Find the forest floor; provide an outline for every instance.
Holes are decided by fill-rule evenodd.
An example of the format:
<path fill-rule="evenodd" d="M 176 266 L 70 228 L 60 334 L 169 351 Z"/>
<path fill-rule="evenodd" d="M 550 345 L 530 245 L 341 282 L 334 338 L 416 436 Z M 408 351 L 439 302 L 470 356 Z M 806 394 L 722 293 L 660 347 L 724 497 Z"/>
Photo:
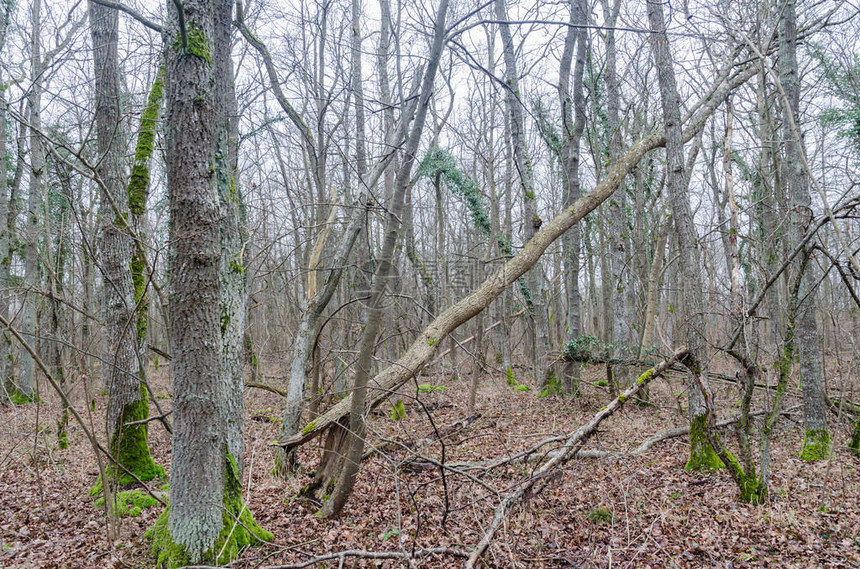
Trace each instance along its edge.
<path fill-rule="evenodd" d="M 740 502 L 738 489 L 725 470 L 708 475 L 684 471 L 688 448 L 685 436 L 664 440 L 643 454 L 625 454 L 651 435 L 683 424 L 683 377 L 674 376 L 652 383 L 652 407 L 630 403 L 606 421 L 585 447 L 612 451 L 606 458 L 574 460 L 524 503 L 513 508 L 483 559 L 486 567 L 860 567 L 860 460 L 847 453 L 849 421 L 830 416 L 835 449 L 830 460 L 810 464 L 797 458 L 802 438 L 800 408 L 781 420 L 775 442 L 770 504 L 753 507 Z M 535 468 L 535 463 L 514 464 L 468 477 L 448 471 L 443 482 L 438 468 L 409 466 L 414 456 L 405 450 L 385 450 L 365 459 L 354 494 L 339 521 L 317 518 L 318 505 L 297 495 L 310 478 L 307 471 L 286 482 L 274 478 L 270 472 L 282 401 L 276 394 L 250 388 L 246 392 L 245 499 L 259 524 L 274 534 L 274 543 L 245 551 L 231 567 L 250 569 L 298 563 L 325 553 L 351 549 L 384 552 L 447 547 L 450 553 L 426 556 L 416 563 L 421 567 L 463 566 L 465 554 L 481 539 L 500 497 Z M 120 540 L 107 541 L 103 509 L 96 508 L 88 492 L 99 476 L 95 459 L 81 428 L 69 424 L 70 449 L 58 450 L 55 428 L 60 406 L 48 396 L 46 404 L 0 407 L 0 568 L 146 568 L 154 564 L 144 532 L 158 517 L 161 507 L 146 509 L 137 517 L 122 519 Z M 584 373 L 583 395 L 577 399 L 539 398 L 534 384 L 529 391 L 514 391 L 499 372 L 481 377 L 476 412 L 481 416 L 444 441 L 445 461 L 481 461 L 514 454 L 550 436 L 571 433 L 610 400 L 606 388 L 595 384 L 602 369 Z M 370 443 L 423 441 L 415 452 L 440 460 L 442 449 L 423 407 L 414 402 L 415 385 L 406 403 L 406 419 L 392 420 L 386 407 L 372 417 Z M 421 377 L 418 382 L 446 388 L 419 396 L 440 430 L 467 416 L 469 376 L 456 381 L 443 371 Z M 151 422 L 150 440 L 155 461 L 169 469 L 171 441 L 163 426 Z M 714 383 L 723 419 L 733 414 L 734 386 Z M 163 368 L 151 383 L 164 410 L 170 408 L 170 387 Z M 403 561 L 347 559 L 343 567 L 402 567 Z M 316 441 L 300 449 L 301 464 L 312 470 L 319 455 Z M 91 415 L 100 431 L 107 396 L 100 394 Z M 795 391 L 786 403 L 788 409 L 801 403 Z M 313 567 L 339 567 L 336 559 Z M 78 407 L 88 419 L 81 394 Z"/>

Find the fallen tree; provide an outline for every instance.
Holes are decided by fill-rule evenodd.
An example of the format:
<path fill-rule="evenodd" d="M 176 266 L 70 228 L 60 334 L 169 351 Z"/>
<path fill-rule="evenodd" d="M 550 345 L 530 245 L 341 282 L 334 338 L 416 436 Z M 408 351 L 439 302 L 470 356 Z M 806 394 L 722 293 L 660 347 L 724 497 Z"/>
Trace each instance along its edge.
<path fill-rule="evenodd" d="M 470 294 L 444 311 L 427 326 L 399 360 L 376 375 L 370 385 L 371 392 L 366 402 L 367 408 L 373 408 L 420 371 L 432 359 L 437 347 L 447 335 L 479 313 L 536 263 L 551 244 L 614 193 L 623 180 L 648 152 L 665 145 L 665 135 L 661 130 L 639 140 L 613 164 L 605 178 L 598 183 L 593 190 L 580 198 L 543 226 L 524 246 L 521 252 L 508 261 Z M 734 51 L 705 97 L 695 105 L 684 121 L 683 137 L 685 141 L 691 140 L 714 111 L 732 91 L 742 85 L 758 70 L 750 64 L 735 70 L 734 56 L 738 54 Z M 298 433 L 273 444 L 289 449 L 302 444 L 324 433 L 335 424 L 343 424 L 350 411 L 352 400 L 352 395 L 341 400 L 325 413 L 310 422 Z"/>
<path fill-rule="evenodd" d="M 532 475 L 515 486 L 500 502 L 496 508 L 494 517 L 481 540 L 472 551 L 466 564 L 467 569 L 473 568 L 489 545 L 496 532 L 504 520 L 508 510 L 527 494 L 531 492 L 539 481 L 552 479 L 562 465 L 576 456 L 585 442 L 597 429 L 601 422 L 622 407 L 624 403 L 652 380 L 666 371 L 673 364 L 689 356 L 689 351 L 685 346 L 675 352 L 670 358 L 643 373 L 630 387 L 597 413 L 591 420 L 569 435 L 561 449 L 551 458 L 534 471 Z"/>

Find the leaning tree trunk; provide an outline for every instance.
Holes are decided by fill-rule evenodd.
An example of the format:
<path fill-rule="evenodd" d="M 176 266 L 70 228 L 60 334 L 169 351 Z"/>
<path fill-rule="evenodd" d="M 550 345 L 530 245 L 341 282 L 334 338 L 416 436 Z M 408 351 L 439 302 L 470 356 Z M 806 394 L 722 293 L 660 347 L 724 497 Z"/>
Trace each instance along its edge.
<path fill-rule="evenodd" d="M 704 313 L 705 307 L 702 278 L 702 268 L 696 232 L 687 191 L 688 184 L 684 169 L 683 141 L 679 100 L 661 3 L 648 2 L 648 16 L 651 33 L 652 50 L 658 74 L 666 133 L 667 179 L 667 188 L 672 207 L 679 247 L 682 301 L 687 316 L 682 332 L 683 341 L 690 349 L 695 361 L 704 366 L 707 362 L 707 345 Z M 691 424 L 690 439 L 690 454 L 686 469 L 712 469 L 722 465 L 707 437 L 707 412 L 703 395 L 692 373 L 688 373 L 689 412 Z"/>
<path fill-rule="evenodd" d="M 373 279 L 368 303 L 366 324 L 359 341 L 359 353 L 355 376 L 349 417 L 348 430 L 341 439 L 339 456 L 344 456 L 333 479 L 334 485 L 330 498 L 321 507 L 322 515 L 330 517 L 339 515 L 352 492 L 363 452 L 366 428 L 364 420 L 365 403 L 377 337 L 381 324 L 385 291 L 392 266 L 405 199 L 405 193 L 411 179 L 411 175 L 423 131 L 443 47 L 448 1 L 442 0 L 436 13 L 431 50 L 428 59 L 414 120 L 395 179 L 394 190 L 385 219 L 382 250 L 378 258 L 378 264 Z"/>
<path fill-rule="evenodd" d="M 170 212 L 169 272 L 171 281 L 170 314 L 174 424 L 172 446 L 170 506 L 151 529 L 159 566 L 180 566 L 205 562 L 226 563 L 236 555 L 241 547 L 272 536 L 259 528 L 243 502 L 236 463 L 229 454 L 227 439 L 229 409 L 222 372 L 221 298 L 221 212 L 218 193 L 229 176 L 223 170 L 230 168 L 225 133 L 229 130 L 224 109 L 230 107 L 224 96 L 231 87 L 218 83 L 233 80 L 221 71 L 227 66 L 221 59 L 230 56 L 231 0 L 187 0 L 178 8 L 173 2 L 167 2 L 168 18 L 165 33 L 165 89 L 167 132 L 167 175 Z"/>
<path fill-rule="evenodd" d="M 667 143 L 664 132 L 656 132 L 637 141 L 609 170 L 605 177 L 598 182 L 593 190 L 579 199 L 543 226 L 518 254 L 509 260 L 468 295 L 444 311 L 430 323 L 398 361 L 375 376 L 374 381 L 378 387 L 366 406 L 372 408 L 387 398 L 388 394 L 415 376 L 432 358 L 439 344 L 454 330 L 484 309 L 536 263 L 540 257 L 553 242 L 613 194 L 623 180 L 648 152 Z M 693 107 L 698 110 L 689 116 L 682 140 L 689 142 L 729 93 L 745 83 L 755 73 L 751 67 L 745 66 L 731 74 L 738 67 L 731 59 L 721 70 L 705 98 Z M 353 396 L 349 396 L 304 427 L 300 434 L 280 442 L 279 446 L 296 447 L 322 434 L 337 432 L 334 427 L 344 421 L 355 405 Z"/>
<path fill-rule="evenodd" d="M 785 0 L 781 5 L 779 60 L 780 79 L 785 95 L 783 137 L 785 152 L 784 175 L 790 206 L 789 246 L 792 250 L 800 241 L 805 233 L 812 218 L 811 199 L 809 191 L 809 181 L 804 170 L 802 140 L 797 138 L 790 124 L 798 124 L 800 95 L 800 82 L 797 58 L 797 38 L 795 0 Z M 796 271 L 803 271 L 797 291 L 798 302 L 805 298 L 804 305 L 797 305 L 796 331 L 804 405 L 805 436 L 800 457 L 807 460 L 821 460 L 829 457 L 831 444 L 826 418 L 827 408 L 820 361 L 821 343 L 817 323 L 817 303 L 816 296 L 817 278 L 810 259 L 800 259 L 795 263 Z M 808 257 L 812 254 L 809 248 L 802 256 Z"/>
<path fill-rule="evenodd" d="M 118 11 L 92 2 L 89 7 L 95 74 L 95 114 L 99 156 L 97 171 L 102 182 L 101 191 L 100 265 L 104 286 L 104 316 L 106 341 L 102 355 L 104 382 L 108 389 L 107 430 L 111 454 L 124 470 L 111 470 L 120 485 L 134 483 L 136 477 L 145 482 L 165 473 L 153 461 L 148 448 L 146 423 L 127 427 L 125 423 L 148 419 L 148 394 L 139 374 L 140 366 L 136 341 L 135 294 L 131 271 L 132 243 L 128 232 L 129 208 L 124 165 L 125 141 L 120 108 L 118 53 Z"/>

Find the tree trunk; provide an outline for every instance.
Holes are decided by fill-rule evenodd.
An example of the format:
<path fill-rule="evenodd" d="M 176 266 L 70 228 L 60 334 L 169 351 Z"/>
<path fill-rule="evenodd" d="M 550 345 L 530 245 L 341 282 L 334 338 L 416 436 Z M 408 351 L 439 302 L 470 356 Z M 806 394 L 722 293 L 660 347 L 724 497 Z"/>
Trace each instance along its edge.
<path fill-rule="evenodd" d="M 662 4 L 648 2 L 648 13 L 653 57 L 657 68 L 666 133 L 667 181 L 668 193 L 672 206 L 679 247 L 682 297 L 686 320 L 681 336 L 682 342 L 688 346 L 695 360 L 703 367 L 708 362 L 704 311 L 705 307 L 702 279 L 702 268 L 697 236 L 687 192 L 688 181 L 684 169 L 683 141 L 679 101 L 670 49 L 666 32 Z M 722 466 L 709 441 L 706 430 L 707 420 L 707 411 L 702 393 L 692 373 L 688 373 L 689 412 L 691 424 L 690 439 L 690 455 L 686 469 L 711 469 Z M 703 368 L 699 373 L 706 373 Z"/>
<path fill-rule="evenodd" d="M 335 292 L 353 247 L 364 224 L 364 218 L 370 202 L 362 194 L 352 211 L 350 221 L 347 227 L 339 248 L 332 261 L 331 268 L 322 287 L 310 301 L 302 317 L 293 345 L 287 396 L 282 422 L 280 438 L 285 439 L 299 432 L 301 425 L 301 417 L 307 374 L 307 366 L 315 340 L 320 317 Z M 279 448 L 276 452 L 274 470 L 276 475 L 283 478 L 295 472 L 298 466 L 295 450 Z"/>
<path fill-rule="evenodd" d="M 5 97 L 5 90 L 0 90 L 0 157 L 4 157 L 4 163 L 0 173 L 0 317 L 9 321 L 9 281 L 11 261 L 10 238 L 14 224 L 8 222 L 10 209 L 9 187 L 5 159 L 7 152 L 6 138 L 7 134 L 6 124 L 7 110 L 7 103 Z M 7 398 L 13 388 L 11 382 L 11 339 L 7 331 L 3 331 L 0 335 L 0 400 Z M 0 51 L 5 43 L 7 27 L 11 14 L 11 6 L 5 3 L 3 9 L 0 13 Z M 3 84 L 2 68 L 0 70 L 0 84 Z"/>
<path fill-rule="evenodd" d="M 359 354 L 354 381 L 349 418 L 349 429 L 340 446 L 345 451 L 339 454 L 344 457 L 338 470 L 335 484 L 330 496 L 321 509 L 322 516 L 333 517 L 339 515 L 352 491 L 363 453 L 365 429 L 364 416 L 367 387 L 371 374 L 372 359 L 382 318 L 382 302 L 392 265 L 404 203 L 406 187 L 410 183 L 412 169 L 423 131 L 442 51 L 448 2 L 442 0 L 436 13 L 432 45 L 424 75 L 414 121 L 395 180 L 394 191 L 386 216 L 382 249 L 372 283 L 367 309 L 367 321 L 359 342 Z"/>
<path fill-rule="evenodd" d="M 21 332 L 33 346 L 37 347 L 36 334 L 36 305 L 35 290 L 39 289 L 38 248 L 42 235 L 41 220 L 44 216 L 43 179 L 45 164 L 45 156 L 40 137 L 41 126 L 41 115 L 42 65 L 40 40 L 41 28 L 41 0 L 34 0 L 31 6 L 32 33 L 31 44 L 31 76 L 32 84 L 27 101 L 28 115 L 30 127 L 29 139 L 30 143 L 30 166 L 29 189 L 24 250 L 24 279 L 25 295 L 23 301 L 21 321 Z M 33 358 L 25 349 L 21 351 L 20 364 L 17 388 L 23 398 L 29 400 L 34 397 L 34 379 L 35 364 Z"/>
<path fill-rule="evenodd" d="M 797 340 L 804 405 L 805 434 L 801 456 L 804 460 L 820 460 L 829 458 L 831 443 L 826 418 L 827 408 L 820 362 L 821 344 L 817 323 L 817 278 L 812 266 L 810 248 L 796 264 L 797 277 L 800 281 L 797 291 L 798 302 L 805 298 L 805 306 L 797 306 Z M 781 5 L 782 18 L 780 24 L 779 67 L 780 79 L 785 95 L 783 137 L 785 152 L 784 177 L 788 192 L 790 211 L 789 248 L 794 249 L 806 231 L 812 218 L 811 199 L 809 191 L 809 181 L 804 170 L 802 140 L 796 140 L 794 131 L 787 126 L 793 121 L 797 124 L 799 118 L 800 82 L 797 54 L 797 36 L 795 6 L 794 0 L 785 0 Z"/>
<path fill-rule="evenodd" d="M 570 22 L 572 26 L 568 28 L 559 74 L 559 97 L 562 109 L 563 139 L 561 152 L 562 172 L 564 187 L 564 206 L 569 209 L 580 196 L 581 191 L 579 177 L 580 143 L 585 124 L 585 105 L 583 89 L 587 33 L 584 27 L 573 28 L 587 24 L 587 12 L 584 0 L 571 0 Z M 567 341 L 573 341 L 582 334 L 581 317 L 581 297 L 579 289 L 580 253 L 580 228 L 578 224 L 562 236 L 566 272 L 565 285 L 567 300 Z M 572 361 L 564 363 L 562 391 L 565 395 L 572 396 L 578 393 L 580 376 L 580 363 Z M 575 47 L 576 59 L 573 74 L 573 94 L 569 90 L 571 65 Z"/>
<path fill-rule="evenodd" d="M 171 374 L 174 396 L 174 417 L 171 472 L 170 505 L 153 527 L 158 566 L 178 566 L 211 561 L 218 564 L 229 562 L 242 547 L 272 536 L 259 528 L 243 502 L 236 463 L 228 452 L 227 434 L 234 409 L 229 407 L 222 368 L 221 300 L 222 254 L 220 192 L 225 181 L 229 181 L 229 155 L 224 95 L 233 88 L 222 83 L 233 79 L 222 72 L 229 65 L 219 59 L 231 56 L 229 48 L 232 0 L 185 0 L 179 14 L 174 3 L 167 2 L 168 18 L 165 34 L 165 92 L 167 125 L 167 176 L 171 223 L 169 265 L 170 280 Z"/>
<path fill-rule="evenodd" d="M 608 213 L 608 226 L 606 230 L 606 258 L 608 271 L 602 276 L 606 311 L 604 315 L 606 330 L 606 342 L 615 346 L 614 353 L 616 357 L 625 358 L 631 357 L 630 347 L 632 335 L 630 326 L 632 318 L 628 313 L 626 289 L 630 284 L 629 272 L 626 267 L 628 255 L 627 238 L 627 207 L 626 190 L 622 184 L 621 191 L 617 192 L 609 202 Z M 614 162 L 622 153 L 622 138 L 620 118 L 620 84 L 617 72 L 617 49 L 614 29 L 619 15 L 621 0 L 613 0 L 612 5 L 606 0 L 601 0 L 606 21 L 606 72 L 605 76 L 607 103 L 607 119 L 609 132 L 608 149 L 610 162 Z M 614 365 L 610 385 L 613 395 L 618 383 L 627 384 L 628 371 L 626 366 Z"/>
<path fill-rule="evenodd" d="M 528 242 L 543 223 L 538 213 L 533 170 L 526 143 L 522 96 L 519 87 L 514 45 L 503 0 L 494 0 L 495 14 L 498 20 L 505 66 L 505 103 L 510 122 L 510 136 L 514 162 L 523 192 L 523 242 Z M 527 279 L 530 298 L 526 299 L 532 321 L 533 360 L 535 365 L 534 371 L 535 379 L 543 384 L 548 380 L 556 380 L 557 375 L 549 360 L 549 325 L 543 290 L 544 278 L 539 263 L 531 269 Z"/>
<path fill-rule="evenodd" d="M 104 305 L 105 337 L 102 368 L 104 381 L 109 390 L 107 425 L 111 453 L 120 465 L 145 482 L 165 473 L 152 459 L 147 442 L 147 423 L 126 427 L 125 423 L 147 419 L 149 415 L 148 393 L 141 380 L 135 314 L 135 290 L 131 272 L 132 244 L 128 231 L 129 208 L 124 161 L 126 142 L 121 122 L 118 56 L 118 11 L 90 2 L 90 18 L 95 73 L 95 114 L 99 156 L 97 171 L 102 182 L 101 192 L 100 265 L 104 286 Z M 134 478 L 122 471 L 111 469 L 119 485 L 134 483 Z"/>

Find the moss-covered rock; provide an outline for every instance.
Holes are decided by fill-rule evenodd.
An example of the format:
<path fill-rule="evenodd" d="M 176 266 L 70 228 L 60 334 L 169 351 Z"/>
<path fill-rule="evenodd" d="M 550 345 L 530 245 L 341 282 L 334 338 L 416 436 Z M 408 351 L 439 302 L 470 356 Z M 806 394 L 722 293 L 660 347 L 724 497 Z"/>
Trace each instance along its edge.
<path fill-rule="evenodd" d="M 228 454 L 223 505 L 222 528 L 216 541 L 210 549 L 204 553 L 202 561 L 219 565 L 227 564 L 238 555 L 243 548 L 273 540 L 273 535 L 259 526 L 246 506 L 241 496 L 241 484 L 237 474 L 235 461 Z M 171 569 L 186 566 L 191 561 L 183 545 L 175 543 L 169 533 L 169 506 L 159 517 L 154 526 L 145 532 L 146 537 L 153 540 L 152 552 L 156 560 L 156 569 Z"/>
<path fill-rule="evenodd" d="M 817 430 L 806 430 L 805 433 L 803 445 L 800 456 L 801 460 L 814 461 L 825 460 L 829 458 L 831 450 L 831 441 L 829 433 L 827 429 L 819 429 Z"/>
<path fill-rule="evenodd" d="M 691 422 L 690 439 L 690 454 L 685 469 L 707 472 L 726 467 L 725 466 L 714 450 L 707 436 L 707 416 L 703 414 L 695 417 Z"/>

